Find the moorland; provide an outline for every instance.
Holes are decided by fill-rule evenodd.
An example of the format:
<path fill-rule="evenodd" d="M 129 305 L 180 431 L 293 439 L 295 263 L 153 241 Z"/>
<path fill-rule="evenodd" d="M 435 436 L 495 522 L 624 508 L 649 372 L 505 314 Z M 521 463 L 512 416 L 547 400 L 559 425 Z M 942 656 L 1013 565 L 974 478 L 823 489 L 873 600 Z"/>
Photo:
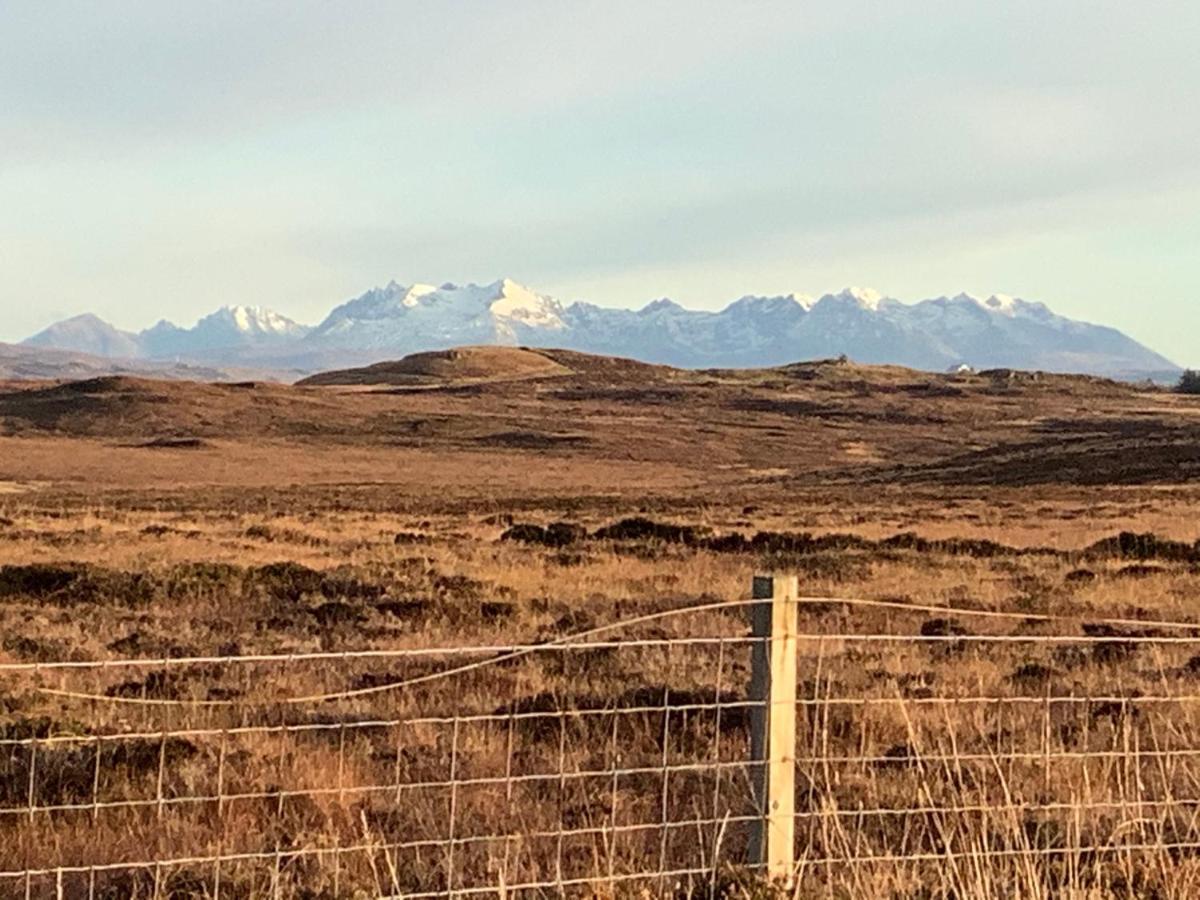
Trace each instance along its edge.
<path fill-rule="evenodd" d="M 118 377 L 0 384 L 0 663 L 0 871 L 40 873 L 0 881 L 0 896 L 354 896 L 436 894 L 559 880 L 581 896 L 697 896 L 759 889 L 733 867 L 745 837 L 716 813 L 745 807 L 745 773 L 685 769 L 690 760 L 734 764 L 747 756 L 746 654 L 673 642 L 746 634 L 744 600 L 756 571 L 798 573 L 804 605 L 802 651 L 798 799 L 802 894 L 838 897 L 1189 897 L 1200 887 L 1200 741 L 1194 709 L 1200 670 L 1199 611 L 1200 401 L 1159 388 L 1086 377 L 1003 371 L 934 374 L 834 360 L 757 370 L 689 371 L 555 350 L 463 348 L 287 384 L 217 384 Z M 714 608 L 620 630 L 631 647 L 530 655 L 397 691 L 387 686 L 436 673 L 447 660 L 386 656 L 396 650 L 529 644 L 698 603 Z M 713 870 L 641 883 L 617 878 L 651 856 L 658 871 Z M 504 832 L 506 840 L 460 842 L 447 867 L 446 818 L 477 835 Z M 911 635 L 928 641 L 856 643 L 869 634 Z M 446 793 L 445 764 L 474 785 Z M 290 706 L 286 699 L 350 691 L 338 699 Z M 243 666 L 213 661 L 255 655 L 277 659 Z M 875 599 L 890 606 L 844 606 L 829 598 Z M 421 784 L 403 798 L 377 786 Z M 1014 620 L 971 617 L 970 611 L 1015 613 Z M 331 858 L 307 849 L 358 846 Z M 136 860 L 176 860 L 168 866 L 122 866 Z M 1038 639 L 992 643 L 1002 633 Z"/>

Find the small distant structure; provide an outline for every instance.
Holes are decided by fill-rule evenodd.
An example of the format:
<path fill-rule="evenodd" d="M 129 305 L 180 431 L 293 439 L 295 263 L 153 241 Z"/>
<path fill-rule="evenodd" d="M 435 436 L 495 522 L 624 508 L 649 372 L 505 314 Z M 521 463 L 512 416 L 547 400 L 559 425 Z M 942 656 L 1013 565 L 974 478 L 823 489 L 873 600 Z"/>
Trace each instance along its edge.
<path fill-rule="evenodd" d="M 960 364 L 952 366 L 947 370 L 947 374 L 958 375 L 972 375 L 976 373 L 975 368 L 966 363 L 960 363 Z"/>

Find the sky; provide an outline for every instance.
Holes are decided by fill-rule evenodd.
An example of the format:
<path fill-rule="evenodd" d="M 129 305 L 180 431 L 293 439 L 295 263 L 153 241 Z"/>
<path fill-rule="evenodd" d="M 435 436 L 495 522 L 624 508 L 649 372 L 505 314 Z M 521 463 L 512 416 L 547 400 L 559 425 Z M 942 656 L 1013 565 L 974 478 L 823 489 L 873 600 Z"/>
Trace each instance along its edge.
<path fill-rule="evenodd" d="M 490 282 L 505 275 L 561 299 L 634 307 L 664 295 L 695 308 L 718 308 L 744 294 L 821 293 L 860 284 L 907 301 L 942 295 L 1004 293 L 1046 302 L 1059 313 L 1120 328 L 1181 364 L 1200 366 L 1200 52 L 1200 3 L 1177 0 L 986 0 L 803 0 L 500 0 L 223 2 L 0 0 L 0 340 L 18 340 L 65 316 L 89 311 L 131 330 L 168 318 L 186 325 L 223 304 L 260 304 L 312 324 L 338 303 L 385 282 Z"/>

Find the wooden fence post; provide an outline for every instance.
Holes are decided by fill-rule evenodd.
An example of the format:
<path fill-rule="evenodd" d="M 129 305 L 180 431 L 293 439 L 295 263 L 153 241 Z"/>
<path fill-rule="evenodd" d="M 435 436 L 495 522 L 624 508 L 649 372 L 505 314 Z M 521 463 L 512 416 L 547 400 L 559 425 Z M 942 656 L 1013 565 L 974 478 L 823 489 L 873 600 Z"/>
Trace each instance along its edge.
<path fill-rule="evenodd" d="M 750 843 L 750 863 L 764 867 L 768 879 L 790 885 L 794 871 L 796 708 L 797 676 L 798 577 L 774 575 L 754 577 L 752 599 L 764 601 L 752 605 L 752 631 L 754 636 L 750 693 L 752 721 L 751 751 L 758 818 L 753 822 Z"/>

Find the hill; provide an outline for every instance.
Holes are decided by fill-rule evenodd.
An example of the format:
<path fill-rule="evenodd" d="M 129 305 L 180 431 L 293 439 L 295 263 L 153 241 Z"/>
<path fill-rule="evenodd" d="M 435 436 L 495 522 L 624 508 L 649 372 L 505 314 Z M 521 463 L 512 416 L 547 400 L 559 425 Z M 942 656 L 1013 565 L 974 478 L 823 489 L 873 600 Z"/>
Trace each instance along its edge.
<path fill-rule="evenodd" d="M 0 343 L 0 380 L 76 380 L 109 375 L 128 375 L 150 377 L 160 379 L 224 382 L 260 378 L 275 380 L 287 380 L 290 376 L 285 372 L 271 372 L 234 366 L 204 365 L 179 362 L 109 357 L 80 352 Z"/>
<path fill-rule="evenodd" d="M 237 478 L 294 479 L 283 459 L 321 462 L 322 479 L 345 479 L 352 456 L 368 468 L 355 477 L 391 479 L 400 454 L 414 450 L 441 467 L 470 459 L 478 478 L 512 463 L 519 482 L 528 483 L 542 466 L 587 482 L 596 467 L 622 467 L 717 490 L 826 485 L 1182 484 L 1200 475 L 1200 400 L 1098 378 L 1000 370 L 949 375 L 825 360 L 757 370 L 684 370 L 562 350 L 464 348 L 316 378 L 302 385 L 189 383 L 122 377 L 59 384 L 29 384 L 0 391 L 0 433 L 16 438 L 55 437 L 169 449 L 181 439 L 215 447 L 244 447 L 261 470 Z M 231 476 L 228 466 L 209 473 L 220 480 Z"/>
<path fill-rule="evenodd" d="M 23 342 L 26 347 L 58 350 L 100 357 L 134 359 L 142 353 L 137 335 L 120 330 L 91 313 L 77 316 L 54 324 Z"/>
<path fill-rule="evenodd" d="M 558 363 L 547 354 L 524 348 L 474 346 L 414 354 L 397 361 L 378 363 L 367 367 L 322 373 L 300 381 L 300 386 L 367 385 L 405 385 L 553 377 L 570 374 L 572 370 Z"/>

